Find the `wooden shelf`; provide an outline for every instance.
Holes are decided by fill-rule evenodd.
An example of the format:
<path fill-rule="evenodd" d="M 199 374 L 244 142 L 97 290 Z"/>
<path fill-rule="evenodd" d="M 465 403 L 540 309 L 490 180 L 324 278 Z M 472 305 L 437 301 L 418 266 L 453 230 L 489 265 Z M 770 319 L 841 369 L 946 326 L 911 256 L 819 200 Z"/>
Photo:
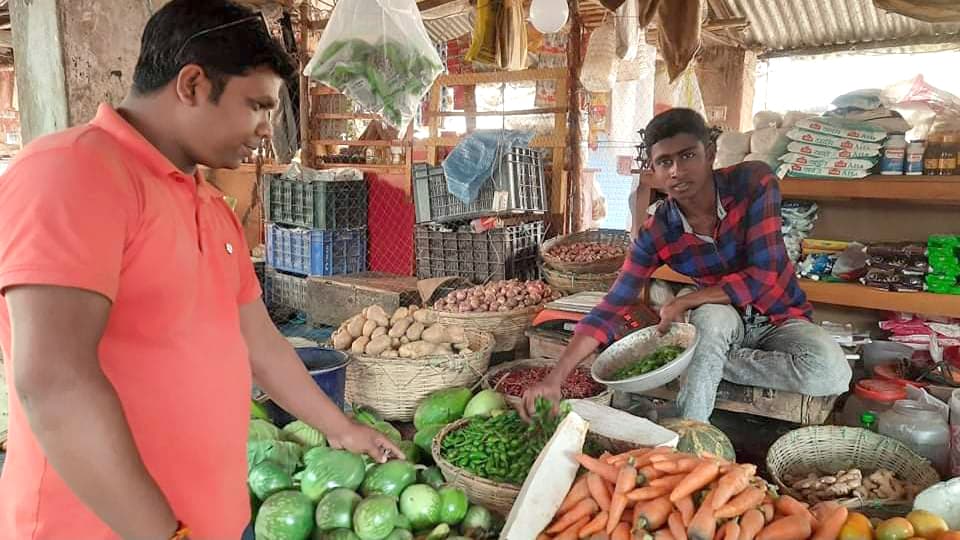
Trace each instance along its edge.
<path fill-rule="evenodd" d="M 848 199 L 885 200 L 956 205 L 960 203 L 960 176 L 885 176 L 875 175 L 860 179 L 843 180 L 839 179 L 808 179 L 786 178 L 779 181 L 783 198 L 804 198 L 817 200 Z"/>
<path fill-rule="evenodd" d="M 282 174 L 289 168 L 290 164 L 264 163 L 261 170 L 263 174 Z M 242 163 L 237 170 L 252 173 L 256 172 L 256 164 Z"/>
<path fill-rule="evenodd" d="M 851 283 L 833 283 L 801 279 L 800 284 L 811 302 L 848 307 L 886 311 L 898 311 L 928 315 L 960 317 L 960 296 L 917 292 L 889 292 Z M 655 278 L 677 283 L 693 284 L 691 279 L 665 266 L 653 273 Z"/>
<path fill-rule="evenodd" d="M 456 74 L 445 74 L 438 77 L 435 84 L 447 86 L 475 85 L 480 84 L 546 80 L 566 78 L 568 74 L 568 68 L 546 68 L 544 69 L 530 69 L 515 71 L 498 71 Z"/>
<path fill-rule="evenodd" d="M 379 119 L 380 115 L 369 113 L 318 113 L 311 116 L 320 119 L 345 120 L 366 120 Z"/>
<path fill-rule="evenodd" d="M 397 165 L 389 164 L 352 164 L 330 163 L 324 163 L 318 168 L 322 169 L 335 169 L 352 168 L 367 173 L 396 174 L 407 174 L 409 167 L 402 164 Z"/>
<path fill-rule="evenodd" d="M 350 140 L 328 139 L 312 140 L 312 143 L 317 146 L 362 146 L 367 147 L 371 146 L 394 147 L 400 147 L 409 146 L 408 141 L 398 140 Z"/>
<path fill-rule="evenodd" d="M 548 108 L 539 108 L 519 110 L 489 111 L 444 111 L 433 113 L 429 111 L 425 113 L 425 118 L 438 117 L 466 117 L 513 116 L 538 115 L 562 113 L 567 111 L 568 107 L 552 107 Z"/>

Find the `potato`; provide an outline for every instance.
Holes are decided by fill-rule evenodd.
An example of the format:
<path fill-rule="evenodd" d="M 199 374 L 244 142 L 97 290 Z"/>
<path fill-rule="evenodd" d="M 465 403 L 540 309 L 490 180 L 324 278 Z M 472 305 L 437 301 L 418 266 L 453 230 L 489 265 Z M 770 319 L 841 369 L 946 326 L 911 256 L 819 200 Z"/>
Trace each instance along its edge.
<path fill-rule="evenodd" d="M 396 322 L 409 316 L 410 316 L 410 312 L 409 308 L 405 307 L 399 307 L 390 318 L 391 325 L 396 323 Z"/>
<path fill-rule="evenodd" d="M 332 336 L 332 342 L 336 350 L 343 351 L 349 349 L 353 341 L 353 338 L 345 327 L 340 327 Z"/>
<path fill-rule="evenodd" d="M 469 342 L 465 340 L 465 341 L 453 344 L 453 348 L 458 351 L 461 351 L 469 348 Z"/>
<path fill-rule="evenodd" d="M 365 315 L 368 320 L 375 321 L 378 326 L 389 327 L 390 321 L 386 313 L 382 307 L 378 305 L 369 306 L 365 311 Z"/>
<path fill-rule="evenodd" d="M 365 336 L 370 337 L 375 329 L 378 327 L 378 323 L 372 319 L 366 321 L 362 329 L 362 335 Z"/>
<path fill-rule="evenodd" d="M 398 338 L 406 334 L 407 331 L 413 320 L 405 317 L 394 322 L 389 332 L 389 336 L 392 337 Z"/>
<path fill-rule="evenodd" d="M 435 324 L 424 330 L 421 337 L 425 341 L 435 344 L 451 343 L 453 341 L 447 334 L 445 328 L 441 325 Z"/>
<path fill-rule="evenodd" d="M 404 336 L 399 339 L 401 345 L 410 343 L 411 341 L 408 337 Z"/>
<path fill-rule="evenodd" d="M 370 341 L 365 347 L 365 354 L 369 356 L 379 356 L 389 348 L 390 344 L 390 337 L 384 335 Z"/>
<path fill-rule="evenodd" d="M 394 350 L 386 350 L 381 356 L 381 357 L 386 358 L 399 358 L 399 354 L 398 351 Z"/>
<path fill-rule="evenodd" d="M 387 335 L 388 331 L 386 327 L 381 326 L 377 326 L 374 330 L 370 337 L 372 340 L 379 337 Z"/>
<path fill-rule="evenodd" d="M 363 336 L 363 328 L 366 321 L 362 314 L 359 314 L 348 320 L 347 325 L 347 329 L 350 334 L 353 338 L 357 338 Z"/>
<path fill-rule="evenodd" d="M 414 320 L 419 323 L 426 324 L 430 322 L 430 314 L 425 310 L 418 310 L 413 313 Z"/>
<path fill-rule="evenodd" d="M 457 343 L 467 342 L 467 340 L 464 327 L 461 325 L 445 325 L 446 334 L 450 338 L 450 342 Z"/>
<path fill-rule="evenodd" d="M 435 353 L 435 349 L 433 344 L 423 341 L 415 341 L 402 346 L 398 352 L 400 357 L 405 358 L 418 358 L 430 355 Z"/>
<path fill-rule="evenodd" d="M 421 322 L 415 322 L 405 331 L 405 336 L 412 342 L 420 340 L 422 334 L 425 329 L 425 325 Z"/>
<path fill-rule="evenodd" d="M 454 353 L 449 343 L 443 343 L 441 344 L 434 344 L 434 354 L 441 355 L 453 355 Z"/>
<path fill-rule="evenodd" d="M 393 349 L 397 349 L 402 344 L 400 338 L 391 337 L 391 348 Z"/>
<path fill-rule="evenodd" d="M 410 305 L 409 307 L 408 305 L 408 310 L 411 315 L 416 311 L 420 309 L 420 307 L 416 305 Z"/>
<path fill-rule="evenodd" d="M 351 352 L 359 355 L 364 353 L 366 346 L 370 341 L 368 337 L 364 336 L 361 336 L 355 339 L 351 347 Z"/>

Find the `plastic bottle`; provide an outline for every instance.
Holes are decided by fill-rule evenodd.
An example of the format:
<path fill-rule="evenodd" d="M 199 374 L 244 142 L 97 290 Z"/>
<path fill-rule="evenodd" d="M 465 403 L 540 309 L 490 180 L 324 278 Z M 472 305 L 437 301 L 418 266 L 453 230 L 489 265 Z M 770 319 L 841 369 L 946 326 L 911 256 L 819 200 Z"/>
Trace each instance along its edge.
<path fill-rule="evenodd" d="M 939 133 L 933 133 L 929 136 L 927 146 L 924 153 L 924 159 L 923 174 L 928 176 L 935 175 L 939 175 L 940 171 L 940 166 L 941 148 L 943 141 L 943 135 Z"/>
<path fill-rule="evenodd" d="M 905 158 L 905 173 L 908 175 L 922 175 L 924 163 L 923 160 L 927 141 L 921 140 L 911 142 L 907 147 Z"/>
<path fill-rule="evenodd" d="M 958 137 L 956 132 L 949 132 L 944 135 L 944 141 L 941 147 L 940 154 L 939 175 L 952 175 L 956 172 L 958 164 Z"/>
<path fill-rule="evenodd" d="M 891 134 L 884 143 L 882 157 L 880 163 L 880 170 L 882 175 L 902 175 L 904 172 L 904 167 L 907 143 L 903 134 Z"/>
<path fill-rule="evenodd" d="M 942 474 L 948 470 L 950 447 L 950 429 L 938 410 L 933 406 L 915 401 L 901 400 L 896 402 L 893 408 L 879 415 L 878 422 L 878 431 L 882 434 L 900 441 L 922 456 L 929 460 L 935 469 Z"/>
<path fill-rule="evenodd" d="M 876 415 L 872 412 L 866 412 L 861 415 L 861 427 L 868 430 L 872 431 L 876 431 L 878 429 L 876 427 L 877 419 Z"/>
<path fill-rule="evenodd" d="M 862 420 L 864 413 L 871 413 L 876 416 L 892 408 L 897 401 L 907 399 L 907 394 L 905 388 L 898 384 L 888 381 L 877 379 L 862 379 L 855 384 L 853 393 L 848 398 L 838 419 L 841 424 L 853 427 L 863 427 Z"/>
<path fill-rule="evenodd" d="M 950 452 L 951 476 L 960 476 L 960 388 L 953 391 L 949 404 L 950 409 L 951 454 Z"/>

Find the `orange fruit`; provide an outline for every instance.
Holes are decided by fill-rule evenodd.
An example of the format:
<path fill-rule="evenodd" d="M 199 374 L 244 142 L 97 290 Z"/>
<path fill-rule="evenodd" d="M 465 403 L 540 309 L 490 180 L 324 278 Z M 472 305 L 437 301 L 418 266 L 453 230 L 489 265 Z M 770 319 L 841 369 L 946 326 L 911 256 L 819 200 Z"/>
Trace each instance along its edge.
<path fill-rule="evenodd" d="M 939 516 L 928 511 L 920 510 L 914 510 L 905 517 L 914 526 L 915 536 L 930 540 L 936 540 L 938 536 L 947 531 L 949 528 L 946 522 Z"/>
<path fill-rule="evenodd" d="M 838 536 L 838 540 L 874 540 L 874 535 L 873 526 L 868 518 L 864 514 L 856 512 L 850 512 L 847 519 L 842 528 Z"/>
<path fill-rule="evenodd" d="M 960 540 L 960 531 L 946 531 L 937 536 L 935 540 Z"/>
<path fill-rule="evenodd" d="M 914 536 L 914 528 L 910 521 L 902 517 L 895 517 L 882 522 L 876 529 L 876 536 L 877 540 L 907 540 Z"/>

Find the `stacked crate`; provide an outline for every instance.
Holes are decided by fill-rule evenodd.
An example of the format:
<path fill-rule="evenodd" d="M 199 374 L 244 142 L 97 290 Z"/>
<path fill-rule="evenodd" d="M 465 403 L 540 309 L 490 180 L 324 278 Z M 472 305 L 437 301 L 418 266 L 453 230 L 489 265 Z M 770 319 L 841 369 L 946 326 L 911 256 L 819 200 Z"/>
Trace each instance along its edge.
<path fill-rule="evenodd" d="M 535 279 L 539 277 L 538 262 L 538 249 L 544 238 L 545 224 L 541 217 L 547 210 L 547 198 L 544 183 L 543 162 L 540 151 L 515 146 L 498 158 L 493 175 L 483 183 L 476 199 L 467 205 L 449 192 L 443 168 L 419 164 L 413 165 L 413 188 L 417 225 L 415 234 L 417 277 L 422 279 L 436 277 L 459 276 L 477 283 L 505 279 Z M 478 233 L 469 225 L 472 219 L 500 216 L 498 227 Z"/>
<path fill-rule="evenodd" d="M 265 298 L 269 306 L 284 306 L 303 311 L 307 309 L 307 277 L 355 274 L 366 270 L 367 246 L 367 187 L 361 172 L 353 169 L 337 169 L 320 171 L 308 170 L 301 176 L 271 175 L 267 176 L 266 199 L 267 222 L 265 231 L 266 243 Z"/>

